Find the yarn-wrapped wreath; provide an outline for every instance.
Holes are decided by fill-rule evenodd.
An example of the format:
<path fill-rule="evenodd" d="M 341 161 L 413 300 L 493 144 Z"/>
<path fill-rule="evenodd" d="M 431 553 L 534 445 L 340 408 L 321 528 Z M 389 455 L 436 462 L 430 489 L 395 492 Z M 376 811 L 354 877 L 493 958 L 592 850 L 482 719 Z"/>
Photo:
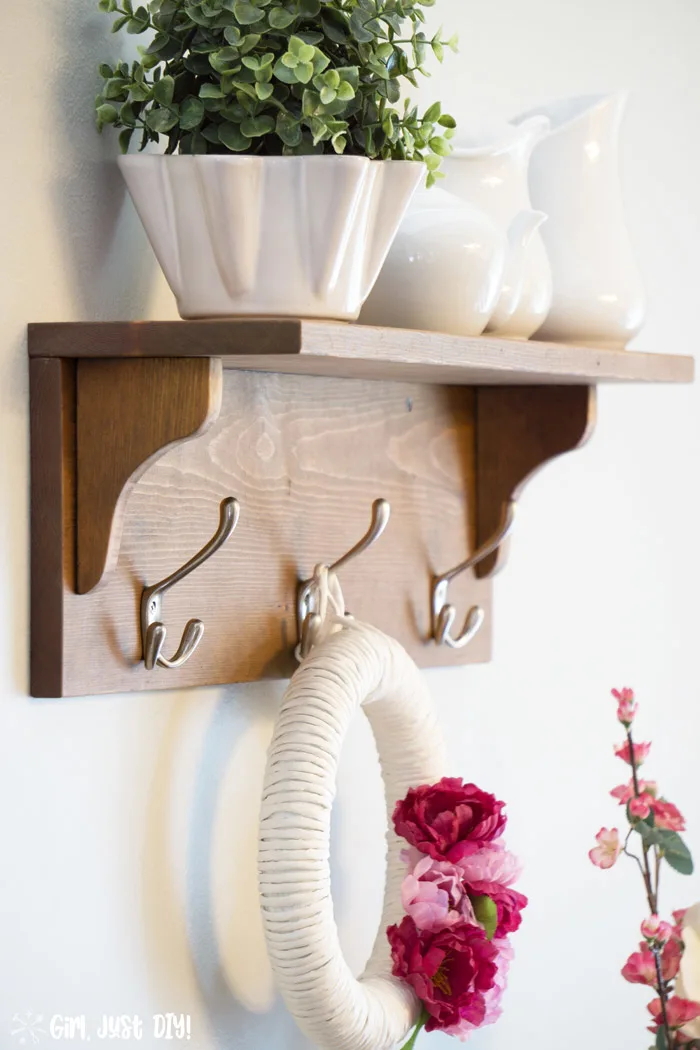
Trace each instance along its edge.
<path fill-rule="evenodd" d="M 396 836 L 390 818 L 396 801 L 404 797 L 410 787 L 438 780 L 445 770 L 444 746 L 430 698 L 416 665 L 399 644 L 373 627 L 352 621 L 316 645 L 293 677 L 283 699 L 268 755 L 262 802 L 259 844 L 259 882 L 263 921 L 270 961 L 283 997 L 296 1022 L 320 1050 L 386 1050 L 401 1044 L 418 1018 L 419 1004 L 409 984 L 392 976 L 390 951 L 385 930 L 403 917 L 400 890 L 406 867 L 400 856 L 406 844 Z M 329 865 L 331 815 L 340 752 L 349 723 L 360 707 L 371 724 L 381 764 L 389 819 L 387 837 L 388 854 L 383 915 L 370 959 L 360 979 L 354 978 L 342 954 L 334 918 Z"/>

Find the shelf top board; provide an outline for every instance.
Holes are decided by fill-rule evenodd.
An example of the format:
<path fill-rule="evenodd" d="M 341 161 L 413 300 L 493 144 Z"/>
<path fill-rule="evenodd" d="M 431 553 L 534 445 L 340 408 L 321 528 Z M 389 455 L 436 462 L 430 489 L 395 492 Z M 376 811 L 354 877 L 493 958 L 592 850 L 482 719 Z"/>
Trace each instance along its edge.
<path fill-rule="evenodd" d="M 505 340 L 497 337 L 465 337 L 429 332 L 373 327 L 328 321 L 254 318 L 198 321 L 74 323 L 45 323 L 29 325 L 29 356 L 34 357 L 89 358 L 221 356 L 226 368 L 285 373 L 465 385 L 563 385 L 617 382 L 686 383 L 694 379 L 693 357 L 582 347 L 534 341 Z"/>

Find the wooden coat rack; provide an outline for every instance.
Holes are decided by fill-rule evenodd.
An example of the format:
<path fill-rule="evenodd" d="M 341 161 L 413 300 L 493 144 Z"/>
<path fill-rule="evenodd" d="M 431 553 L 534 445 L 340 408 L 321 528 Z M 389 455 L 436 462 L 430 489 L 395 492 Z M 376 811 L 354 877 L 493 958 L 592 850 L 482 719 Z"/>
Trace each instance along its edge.
<path fill-rule="evenodd" d="M 488 660 L 491 647 L 491 577 L 504 561 L 504 546 L 450 586 L 450 599 L 461 612 L 478 603 L 486 613 L 483 626 L 469 646 L 454 651 L 431 640 L 431 578 L 457 564 L 498 529 L 506 505 L 543 463 L 584 443 L 594 424 L 595 385 L 600 382 L 689 382 L 694 374 L 692 358 L 444 335 L 290 319 L 31 325 L 29 334 L 32 468 L 31 692 L 35 696 L 61 696 L 217 684 L 289 676 L 295 667 L 297 587 L 319 561 L 333 561 L 366 530 L 371 502 L 380 495 L 391 502 L 393 514 L 386 536 L 341 575 L 349 611 L 394 635 L 423 667 Z M 224 548 L 169 593 L 166 618 L 175 638 L 194 613 L 205 625 L 204 640 L 189 661 L 177 669 L 144 668 L 138 609 L 143 590 L 185 563 L 213 533 L 221 500 L 234 495 L 240 506 L 240 524 Z"/>

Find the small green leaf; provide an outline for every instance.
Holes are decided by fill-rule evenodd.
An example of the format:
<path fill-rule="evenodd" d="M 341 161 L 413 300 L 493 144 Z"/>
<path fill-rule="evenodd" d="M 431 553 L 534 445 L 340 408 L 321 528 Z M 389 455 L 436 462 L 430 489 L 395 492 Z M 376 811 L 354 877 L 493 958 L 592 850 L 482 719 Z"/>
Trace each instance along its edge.
<path fill-rule="evenodd" d="M 296 79 L 299 83 L 306 84 L 310 82 L 314 73 L 313 66 L 311 63 L 299 62 L 294 71 Z"/>
<path fill-rule="evenodd" d="M 435 123 L 440 117 L 442 110 L 441 103 L 436 102 L 427 109 L 422 118 L 424 122 Z"/>
<path fill-rule="evenodd" d="M 220 125 L 219 130 L 219 137 L 221 142 L 230 150 L 234 152 L 244 152 L 250 148 L 252 139 L 244 135 L 239 127 L 233 124 L 227 122 Z"/>
<path fill-rule="evenodd" d="M 241 123 L 240 128 L 242 135 L 250 139 L 262 136 L 274 130 L 275 126 L 275 121 L 272 117 L 265 115 L 261 115 L 256 117 L 246 119 Z"/>
<path fill-rule="evenodd" d="M 492 940 L 498 924 L 498 918 L 497 907 L 492 898 L 486 895 L 480 895 L 472 898 L 472 904 L 475 916 L 484 928 L 487 938 Z"/>
<path fill-rule="evenodd" d="M 118 118 L 118 111 L 112 104 L 103 104 L 97 107 L 97 116 L 99 125 L 110 124 L 114 124 Z"/>
<path fill-rule="evenodd" d="M 275 7 L 269 13 L 268 20 L 272 28 L 284 30 L 295 21 L 297 16 L 291 11 L 282 7 Z"/>
<path fill-rule="evenodd" d="M 694 869 L 692 857 L 688 848 L 680 836 L 675 832 L 656 828 L 655 832 L 658 839 L 658 843 L 668 864 L 680 874 L 691 875 Z"/>
<path fill-rule="evenodd" d="M 205 83 L 200 86 L 199 93 L 199 97 L 202 99 L 220 99 L 225 97 L 219 85 L 209 83 Z"/>
<path fill-rule="evenodd" d="M 433 136 L 428 143 L 430 149 L 436 154 L 442 157 L 448 156 L 452 153 L 452 148 L 449 143 L 442 136 Z"/>
<path fill-rule="evenodd" d="M 145 118 L 147 126 L 152 130 L 159 133 L 168 133 L 178 122 L 178 114 L 174 109 L 166 108 L 157 108 L 155 109 L 150 109 Z"/>
<path fill-rule="evenodd" d="M 128 127 L 121 131 L 119 135 L 119 144 L 122 155 L 128 153 L 130 143 L 134 132 L 134 128 Z"/>
<path fill-rule="evenodd" d="M 153 96 L 155 100 L 165 106 L 169 106 L 173 102 L 175 87 L 175 82 L 172 76 L 166 75 L 160 79 L 153 89 Z"/>
<path fill-rule="evenodd" d="M 264 12 L 254 5 L 243 0 L 236 0 L 233 6 L 233 12 L 239 25 L 248 25 L 261 21 L 264 16 Z"/>
<path fill-rule="evenodd" d="M 205 109 L 201 100 L 192 96 L 188 96 L 182 103 L 180 109 L 180 126 L 183 131 L 187 131 L 192 130 L 200 126 L 205 114 Z"/>
<path fill-rule="evenodd" d="M 273 85 L 269 83 L 262 83 L 258 82 L 255 86 L 255 91 L 257 96 L 261 101 L 265 101 L 273 95 L 274 91 Z"/>
<path fill-rule="evenodd" d="M 438 124 L 443 127 L 452 130 L 456 128 L 457 126 L 456 120 L 451 116 L 447 114 L 442 114 L 438 120 Z"/>
<path fill-rule="evenodd" d="M 102 64 L 99 66 L 99 70 L 100 76 L 104 79 L 108 79 L 113 78 L 114 72 L 111 66 L 107 64 Z"/>
<path fill-rule="evenodd" d="M 276 121 L 275 130 L 278 136 L 286 146 L 295 147 L 301 143 L 302 139 L 302 132 L 298 121 L 291 115 L 287 113 L 279 113 Z"/>

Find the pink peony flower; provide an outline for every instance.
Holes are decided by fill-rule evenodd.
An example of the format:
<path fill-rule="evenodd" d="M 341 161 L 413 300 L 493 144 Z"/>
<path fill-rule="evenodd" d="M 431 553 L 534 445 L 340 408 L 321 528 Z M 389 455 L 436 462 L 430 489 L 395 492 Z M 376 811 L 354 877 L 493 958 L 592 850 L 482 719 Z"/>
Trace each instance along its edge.
<path fill-rule="evenodd" d="M 626 805 L 635 795 L 634 785 L 631 779 L 627 785 L 621 785 L 611 790 L 610 795 L 618 801 L 622 805 Z M 654 781 L 647 781 L 640 779 L 639 784 L 640 797 L 649 796 L 655 798 L 657 791 L 657 783 Z"/>
<path fill-rule="evenodd" d="M 460 871 L 447 861 L 438 861 L 423 855 L 413 870 L 403 880 L 401 893 L 404 910 L 413 920 L 420 931 L 435 931 L 453 926 L 460 922 L 476 923 L 472 905 L 463 885 Z"/>
<path fill-rule="evenodd" d="M 498 843 L 490 843 L 480 846 L 475 851 L 464 856 L 458 861 L 458 867 L 463 878 L 468 884 L 485 882 L 492 883 L 499 883 L 505 886 L 511 885 L 521 875 L 521 865 L 517 857 Z"/>
<path fill-rule="evenodd" d="M 651 743 L 634 743 L 633 748 L 634 763 L 637 768 L 643 763 L 648 756 L 651 748 Z M 625 741 L 623 744 L 619 745 L 614 748 L 614 754 L 621 759 L 631 765 L 631 757 L 629 741 Z"/>
<path fill-rule="evenodd" d="M 502 1012 L 501 1002 L 506 986 L 509 967 L 514 955 L 513 950 L 507 937 L 490 942 L 498 949 L 498 955 L 496 959 L 497 970 L 493 987 L 484 993 L 485 1012 L 483 1020 L 479 1026 L 475 1026 L 466 1018 L 460 1018 L 459 1022 L 445 1029 L 445 1033 L 465 1041 L 476 1028 L 495 1023 L 500 1017 Z"/>
<path fill-rule="evenodd" d="M 633 690 L 628 688 L 624 688 L 621 690 L 611 689 L 612 696 L 618 701 L 617 718 L 624 726 L 629 726 L 633 721 L 637 709 L 637 705 L 634 696 Z"/>
<path fill-rule="evenodd" d="M 650 803 L 644 795 L 630 799 L 629 804 L 629 811 L 632 816 L 641 819 L 645 819 L 651 811 Z"/>
<path fill-rule="evenodd" d="M 488 940 L 481 926 L 462 923 L 438 932 L 419 931 L 411 917 L 405 916 L 399 926 L 390 926 L 387 931 L 393 962 L 393 975 L 408 982 L 430 1015 L 426 1025 L 426 1031 L 444 1030 L 467 1022 L 475 1028 L 483 1024 L 487 1010 L 486 994 L 495 986 L 498 972 L 498 948 Z"/>
<path fill-rule="evenodd" d="M 658 915 L 653 914 L 641 922 L 641 932 L 643 937 L 650 941 L 653 941 L 659 944 L 664 944 L 669 940 L 673 933 L 673 928 L 669 923 L 660 919 Z"/>
<path fill-rule="evenodd" d="M 673 996 L 667 1001 L 666 1010 L 669 1027 L 673 1029 L 679 1028 L 688 1023 L 700 1017 L 700 1004 L 677 996 Z M 663 1022 L 660 998 L 656 998 L 648 1004 L 647 1008 L 652 1015 L 656 1028 L 651 1030 L 656 1030 Z"/>
<path fill-rule="evenodd" d="M 685 830 L 685 820 L 683 816 L 675 805 L 663 799 L 656 799 L 651 802 L 651 809 L 654 814 L 655 823 L 658 828 L 679 832 Z"/>
<path fill-rule="evenodd" d="M 600 868 L 607 869 L 614 865 L 619 855 L 621 848 L 618 829 L 609 829 L 602 827 L 596 837 L 598 845 L 589 851 L 589 857 L 592 863 Z"/>
<path fill-rule="evenodd" d="M 505 829 L 506 819 L 503 810 L 505 803 L 472 784 L 463 784 L 462 778 L 442 778 L 438 783 L 410 789 L 405 798 L 397 803 L 392 817 L 396 833 L 422 852 L 436 859 L 455 862 L 479 844 L 497 839 Z"/>

